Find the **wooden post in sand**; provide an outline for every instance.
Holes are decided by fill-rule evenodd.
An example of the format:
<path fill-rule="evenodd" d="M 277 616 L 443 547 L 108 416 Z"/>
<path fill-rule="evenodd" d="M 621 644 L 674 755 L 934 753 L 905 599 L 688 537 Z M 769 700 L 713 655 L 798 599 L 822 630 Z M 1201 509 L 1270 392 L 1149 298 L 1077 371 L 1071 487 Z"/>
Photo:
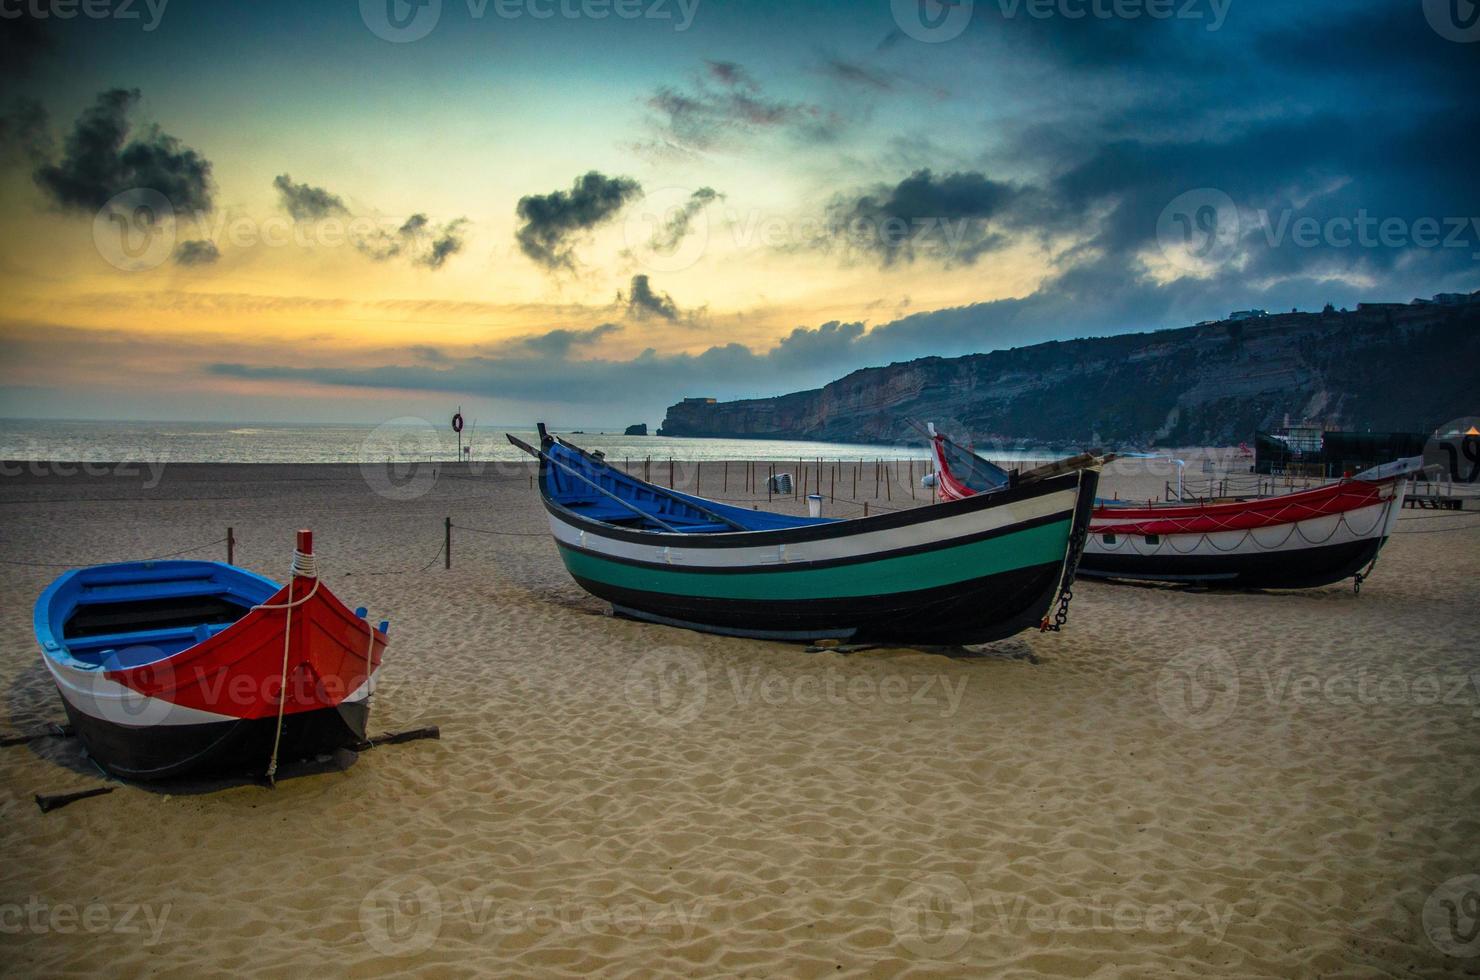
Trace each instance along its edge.
<path fill-rule="evenodd" d="M 452 522 L 450 516 L 445 518 L 444 529 L 444 568 L 450 570 L 451 564 L 452 538 Z"/>
<path fill-rule="evenodd" d="M 727 460 L 723 462 L 722 477 L 722 492 L 728 493 L 728 462 Z"/>
<path fill-rule="evenodd" d="M 234 528 L 228 526 L 226 537 L 226 549 L 227 553 L 226 564 L 234 564 L 234 549 L 235 543 L 234 532 Z"/>

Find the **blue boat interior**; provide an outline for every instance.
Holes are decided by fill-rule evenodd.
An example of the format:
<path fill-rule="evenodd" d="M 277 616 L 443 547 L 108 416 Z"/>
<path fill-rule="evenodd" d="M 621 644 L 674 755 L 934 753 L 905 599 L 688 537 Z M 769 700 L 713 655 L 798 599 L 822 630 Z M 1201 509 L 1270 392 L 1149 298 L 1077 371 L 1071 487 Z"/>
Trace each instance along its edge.
<path fill-rule="evenodd" d="M 51 584 L 41 595 L 35 609 L 35 632 L 46 656 L 75 667 L 116 670 L 164 660 L 227 629 L 256 605 L 266 602 L 282 587 L 276 582 L 236 566 L 204 561 L 157 561 L 102 565 L 68 571 Z"/>
<path fill-rule="evenodd" d="M 548 459 L 542 467 L 543 487 L 548 498 L 577 515 L 614 526 L 643 530 L 697 534 L 773 530 L 832 523 L 838 519 L 787 515 L 735 506 L 648 484 L 575 447 L 553 439 L 542 446 Z"/>

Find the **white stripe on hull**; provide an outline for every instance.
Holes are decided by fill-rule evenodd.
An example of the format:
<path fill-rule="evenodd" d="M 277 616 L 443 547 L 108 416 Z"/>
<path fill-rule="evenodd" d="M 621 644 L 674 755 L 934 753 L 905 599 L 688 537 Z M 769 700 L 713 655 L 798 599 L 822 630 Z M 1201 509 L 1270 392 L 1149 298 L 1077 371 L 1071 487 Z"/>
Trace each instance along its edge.
<path fill-rule="evenodd" d="M 1114 545 L 1104 544 L 1104 534 L 1114 529 L 1115 521 L 1097 519 L 1086 543 L 1086 555 L 1193 556 L 1231 556 L 1285 552 L 1377 539 L 1389 535 L 1401 509 L 1401 496 L 1391 500 L 1341 513 L 1255 529 L 1159 535 L 1158 544 L 1148 544 L 1143 534 L 1118 534 Z"/>
<path fill-rule="evenodd" d="M 74 710 L 109 723 L 134 727 L 194 725 L 244 720 L 238 716 L 207 711 L 171 702 L 162 698 L 145 695 L 106 677 L 104 671 L 80 669 L 57 663 L 49 657 L 43 658 L 63 698 Z M 373 689 L 375 674 L 343 700 L 352 703 L 366 698 Z M 231 678 L 220 681 L 223 697 L 230 698 Z"/>
<path fill-rule="evenodd" d="M 1078 495 L 1077 487 L 963 514 L 948 515 L 931 521 L 875 531 L 783 545 L 673 548 L 674 534 L 663 534 L 664 543 L 637 543 L 608 537 L 568 524 L 555 513 L 550 513 L 550 526 L 557 542 L 627 560 L 695 567 L 747 567 L 853 558 L 944 542 L 985 533 L 1011 525 L 1047 517 L 1072 518 Z"/>

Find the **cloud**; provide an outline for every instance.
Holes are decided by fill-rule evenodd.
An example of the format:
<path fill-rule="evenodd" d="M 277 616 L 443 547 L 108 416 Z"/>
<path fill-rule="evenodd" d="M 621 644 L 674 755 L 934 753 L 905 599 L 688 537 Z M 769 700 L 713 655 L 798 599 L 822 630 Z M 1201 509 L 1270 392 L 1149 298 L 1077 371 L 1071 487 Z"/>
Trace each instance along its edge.
<path fill-rule="evenodd" d="M 461 250 L 464 244 L 463 231 L 467 223 L 466 219 L 460 218 L 446 224 L 432 237 L 426 253 L 415 261 L 432 269 L 440 269 L 447 259 Z"/>
<path fill-rule="evenodd" d="M 707 62 L 708 73 L 696 76 L 688 87 L 660 86 L 645 102 L 654 115 L 649 122 L 657 137 L 656 147 L 686 154 L 732 146 L 765 132 L 788 132 L 809 141 L 832 139 L 841 123 L 837 116 L 814 104 L 793 102 L 767 97 L 757 82 L 738 63 Z M 642 148 L 654 149 L 651 143 Z"/>
<path fill-rule="evenodd" d="M 755 82 L 744 68 L 738 63 L 727 61 L 706 60 L 706 65 L 711 77 L 728 86 L 744 86 L 752 89 L 756 87 Z"/>
<path fill-rule="evenodd" d="M 710 203 L 724 196 L 710 187 L 702 187 L 692 193 L 689 199 L 682 205 L 671 213 L 661 227 L 656 229 L 648 244 L 651 249 L 662 254 L 671 254 L 688 234 L 694 218 Z"/>
<path fill-rule="evenodd" d="M 284 173 L 274 178 L 273 185 L 279 192 L 281 206 L 297 221 L 309 221 L 321 219 L 333 215 L 348 215 L 349 211 L 341 198 L 322 188 L 300 183 L 294 183 L 289 174 Z"/>
<path fill-rule="evenodd" d="M 33 99 L 22 98 L 14 101 L 9 108 L 0 114 L 0 163 L 7 166 L 18 161 L 33 167 L 44 163 L 50 156 L 51 144 L 46 111 L 40 103 Z"/>
<path fill-rule="evenodd" d="M 425 213 L 417 212 L 393 229 L 376 224 L 372 229 L 352 228 L 350 238 L 355 248 L 374 261 L 383 262 L 404 256 L 414 264 L 437 270 L 464 247 L 467 219 L 458 218 L 437 227 Z M 281 205 L 295 221 L 317 221 L 329 218 L 354 217 L 342 198 L 321 187 L 294 182 L 286 172 L 273 179 L 273 185 L 278 191 Z"/>
<path fill-rule="evenodd" d="M 624 177 L 608 177 L 596 171 L 591 171 L 575 180 L 569 192 L 557 190 L 545 195 L 527 195 L 518 201 L 516 212 L 522 223 L 515 233 L 521 252 L 550 271 L 574 268 L 573 238 L 610 220 L 627 203 L 641 192 L 641 185 L 635 179 Z"/>
<path fill-rule="evenodd" d="M 880 91 L 888 91 L 893 89 L 893 82 L 888 76 L 881 72 L 868 68 L 861 64 L 834 57 L 824 60 L 823 71 L 827 76 L 846 83 Z"/>
<path fill-rule="evenodd" d="M 630 290 L 627 296 L 627 312 L 639 320 L 655 316 L 672 322 L 679 319 L 680 311 L 670 295 L 654 291 L 646 274 L 637 274 L 632 277 Z"/>
<path fill-rule="evenodd" d="M 212 206 L 211 162 L 153 125 L 131 140 L 128 115 L 141 99 L 139 90 L 114 89 L 100 94 L 93 106 L 83 112 L 66 140 L 62 161 L 38 167 L 33 176 L 40 187 L 61 209 L 94 212 L 124 190 L 147 188 L 162 194 L 178 212 L 209 212 Z"/>
<path fill-rule="evenodd" d="M 891 187 L 881 187 L 869 193 L 835 199 L 828 207 L 828 225 L 832 236 L 841 236 L 849 245 L 877 257 L 885 266 L 899 261 L 912 262 L 923 253 L 948 265 L 973 263 L 980 255 L 1008 244 L 1008 236 L 990 229 L 990 221 L 1004 214 L 1019 199 L 1021 191 L 1008 183 L 995 181 L 978 172 L 956 172 L 938 176 L 922 168 Z"/>
<path fill-rule="evenodd" d="M 531 354 L 554 358 L 563 358 L 573 349 L 588 346 L 609 335 L 620 332 L 623 328 L 618 324 L 604 323 L 586 330 L 562 328 L 535 335 L 522 337 L 498 346 L 495 350 L 503 354 Z"/>
<path fill-rule="evenodd" d="M 220 251 L 214 243 L 208 240 L 187 240 L 180 243 L 176 250 L 174 257 L 176 264 L 184 266 L 195 266 L 212 264 L 220 259 Z"/>

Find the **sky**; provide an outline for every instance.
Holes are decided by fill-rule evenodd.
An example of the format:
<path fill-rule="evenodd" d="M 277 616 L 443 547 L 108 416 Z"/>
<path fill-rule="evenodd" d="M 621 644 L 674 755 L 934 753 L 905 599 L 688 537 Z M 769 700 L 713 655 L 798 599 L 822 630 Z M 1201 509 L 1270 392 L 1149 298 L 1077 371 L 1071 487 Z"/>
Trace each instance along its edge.
<path fill-rule="evenodd" d="M 487 423 L 605 426 L 661 422 L 664 407 L 686 396 L 751 397 L 817 387 L 860 367 L 1090 336 L 1180 327 L 1241 309 L 1316 309 L 1480 289 L 1480 6 L 1464 0 L 860 0 L 803 4 L 706 0 L 348 0 L 230 3 L 198 0 L 0 0 L 0 417 L 373 422 L 462 411 Z"/>

